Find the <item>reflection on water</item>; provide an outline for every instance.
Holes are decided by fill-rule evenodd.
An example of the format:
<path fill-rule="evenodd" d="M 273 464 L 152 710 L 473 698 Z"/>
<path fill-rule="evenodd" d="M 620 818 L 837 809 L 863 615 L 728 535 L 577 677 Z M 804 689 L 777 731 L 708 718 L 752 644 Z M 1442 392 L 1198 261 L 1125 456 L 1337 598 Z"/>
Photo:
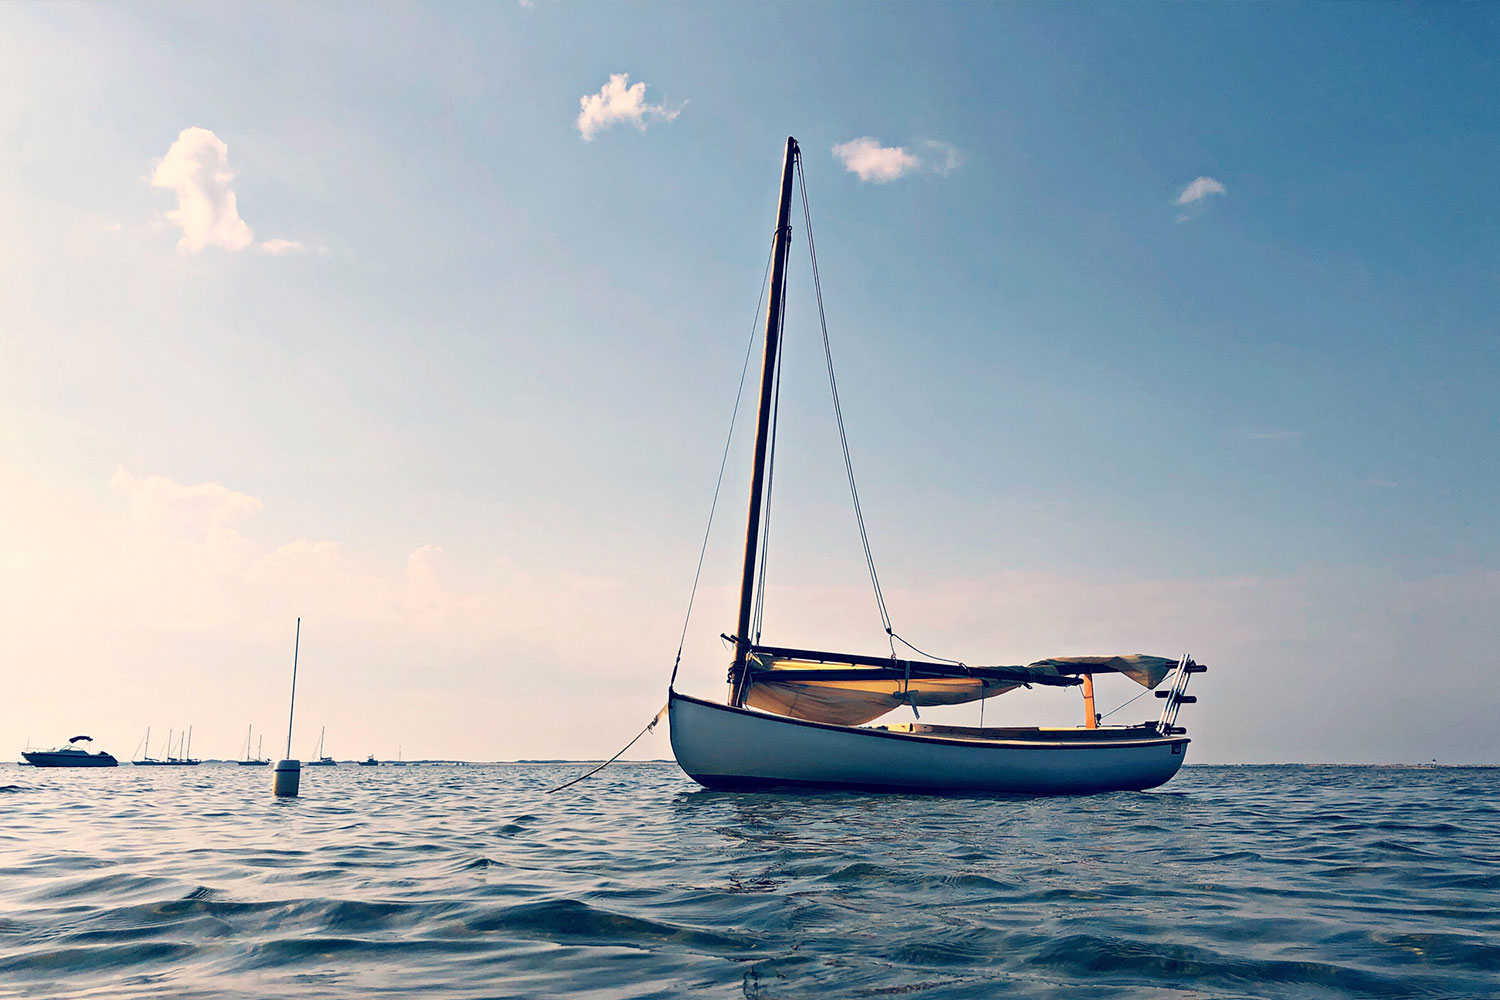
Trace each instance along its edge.
<path fill-rule="evenodd" d="M 0 996 L 247 997 L 818 996 L 1252 997 L 1493 996 L 1500 992 L 1500 769 L 1188 767 L 1163 791 L 1051 799 L 713 793 L 697 788 L 670 764 L 617 765 L 557 796 L 544 790 L 582 771 L 578 765 L 331 769 L 304 773 L 302 799 L 272 800 L 266 775 L 235 767 L 55 771 L 0 767 Z"/>

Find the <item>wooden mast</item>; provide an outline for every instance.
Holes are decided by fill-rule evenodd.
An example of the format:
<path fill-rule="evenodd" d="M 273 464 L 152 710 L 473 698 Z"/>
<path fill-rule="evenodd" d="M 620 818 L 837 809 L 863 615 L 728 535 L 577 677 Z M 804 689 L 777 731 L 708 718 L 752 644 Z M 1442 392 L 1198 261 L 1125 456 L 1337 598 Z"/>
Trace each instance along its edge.
<path fill-rule="evenodd" d="M 746 660 L 753 642 L 749 634 L 757 560 L 766 459 L 783 309 L 787 259 L 790 240 L 790 210 L 794 171 L 798 148 L 796 140 L 788 136 L 785 150 L 766 317 L 765 337 L 751 488 L 749 498 L 745 547 L 737 627 L 734 634 L 736 642 L 735 660 L 730 672 L 730 705 L 741 705 L 745 692 Z"/>

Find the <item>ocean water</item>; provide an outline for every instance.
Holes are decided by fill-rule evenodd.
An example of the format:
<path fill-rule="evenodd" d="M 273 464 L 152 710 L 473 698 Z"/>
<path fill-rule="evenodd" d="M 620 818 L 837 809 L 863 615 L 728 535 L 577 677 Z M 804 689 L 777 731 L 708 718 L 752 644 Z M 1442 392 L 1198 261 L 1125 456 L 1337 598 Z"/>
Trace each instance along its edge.
<path fill-rule="evenodd" d="M 1060 799 L 714 793 L 697 788 L 673 764 L 619 764 L 555 796 L 543 790 L 583 771 L 579 764 L 306 769 L 301 799 L 273 801 L 266 769 L 207 764 L 190 769 L 41 770 L 0 765 L 0 997 L 342 998 L 639 997 L 1500 997 L 1500 769 L 1189 766 L 1163 790 Z"/>

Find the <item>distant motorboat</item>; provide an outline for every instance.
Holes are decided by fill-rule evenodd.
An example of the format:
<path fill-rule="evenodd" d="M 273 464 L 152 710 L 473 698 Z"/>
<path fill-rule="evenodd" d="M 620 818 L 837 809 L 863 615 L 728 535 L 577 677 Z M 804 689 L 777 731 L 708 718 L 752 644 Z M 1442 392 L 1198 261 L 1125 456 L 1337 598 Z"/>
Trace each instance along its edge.
<path fill-rule="evenodd" d="M 320 738 L 314 759 L 308 761 L 304 766 L 336 766 L 337 762 L 332 757 L 324 755 L 324 737 L 326 733 L 326 726 L 320 730 Z"/>
<path fill-rule="evenodd" d="M 262 749 L 263 745 L 263 735 L 257 746 L 256 756 L 252 759 L 249 754 L 250 741 L 253 730 L 253 725 L 247 729 L 247 738 L 245 746 L 245 757 L 235 762 L 241 766 L 265 766 L 269 764 L 269 760 L 263 757 Z"/>
<path fill-rule="evenodd" d="M 365 760 L 356 762 L 358 766 L 366 766 L 368 767 L 379 766 L 380 762 L 372 755 L 369 755 Z"/>
<path fill-rule="evenodd" d="M 66 746 L 50 750 L 22 750 L 22 756 L 26 762 L 35 767 L 114 767 L 119 765 L 117 759 L 105 751 L 91 752 L 85 748 L 75 745 L 81 742 L 92 742 L 91 736 L 79 735 L 71 738 Z"/>

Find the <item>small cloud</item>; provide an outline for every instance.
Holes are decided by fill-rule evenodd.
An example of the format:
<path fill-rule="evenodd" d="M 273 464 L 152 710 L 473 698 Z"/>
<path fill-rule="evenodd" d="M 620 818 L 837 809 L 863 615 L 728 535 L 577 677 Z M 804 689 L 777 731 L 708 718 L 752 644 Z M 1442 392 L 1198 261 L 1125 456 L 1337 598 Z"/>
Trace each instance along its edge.
<path fill-rule="evenodd" d="M 923 171 L 941 175 L 949 174 L 961 165 L 962 158 L 958 149 L 950 144 L 932 139 L 917 140 L 927 155 L 919 155 L 902 146 L 883 146 L 876 138 L 865 136 L 832 146 L 832 152 L 848 171 L 857 175 L 862 181 L 880 184 L 887 183 L 914 172 Z"/>
<path fill-rule="evenodd" d="M 216 482 L 183 485 L 161 475 L 135 476 L 120 465 L 109 481 L 109 488 L 126 498 L 128 519 L 139 522 L 156 522 L 169 521 L 195 524 L 206 527 L 217 527 L 259 511 L 263 504 L 258 498 L 230 489 Z"/>
<path fill-rule="evenodd" d="M 1227 194 L 1227 190 L 1224 185 L 1215 179 L 1207 176 L 1200 176 L 1188 184 L 1172 203 L 1185 209 L 1175 217 L 1175 222 L 1180 223 L 1188 221 L 1200 214 L 1207 206 L 1207 200 L 1210 196 Z"/>
<path fill-rule="evenodd" d="M 230 185 L 235 175 L 229 164 L 227 146 L 212 130 L 191 126 L 181 132 L 157 167 L 151 179 L 152 186 L 175 191 L 178 207 L 166 213 L 166 218 L 181 228 L 182 235 L 177 245 L 180 250 L 198 252 L 210 246 L 218 246 L 231 251 L 243 250 L 253 243 L 253 231 L 238 214 L 235 194 Z"/>
<path fill-rule="evenodd" d="M 257 248 L 260 252 L 271 255 L 282 255 L 292 253 L 303 252 L 308 248 L 301 242 L 283 239 L 272 239 L 260 243 Z"/>
<path fill-rule="evenodd" d="M 941 141 L 932 139 L 923 139 L 922 144 L 929 150 L 929 155 L 924 161 L 924 166 L 932 172 L 942 176 L 946 176 L 959 168 L 962 164 L 962 156 L 957 147 Z"/>
<path fill-rule="evenodd" d="M 599 132 L 621 122 L 632 124 L 640 131 L 645 131 L 649 120 L 673 121 L 680 113 L 682 106 L 672 109 L 663 104 L 649 104 L 645 98 L 647 83 L 640 82 L 630 85 L 628 73 L 610 74 L 608 82 L 595 94 L 586 95 L 580 98 L 581 110 L 576 122 L 579 131 L 585 141 L 590 141 Z"/>
<path fill-rule="evenodd" d="M 1187 185 L 1173 203 L 1179 206 L 1185 206 L 1199 201 L 1211 195 L 1226 195 L 1226 189 L 1223 184 L 1213 178 L 1205 176 L 1200 176 Z"/>

